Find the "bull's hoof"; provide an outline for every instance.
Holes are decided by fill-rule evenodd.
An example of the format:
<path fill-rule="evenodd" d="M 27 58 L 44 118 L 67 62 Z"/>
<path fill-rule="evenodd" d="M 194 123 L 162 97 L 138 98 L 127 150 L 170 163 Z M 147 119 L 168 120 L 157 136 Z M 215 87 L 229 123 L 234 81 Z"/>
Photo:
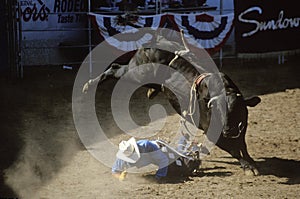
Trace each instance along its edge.
<path fill-rule="evenodd" d="M 260 175 L 259 171 L 255 168 L 254 167 L 253 172 L 255 176 L 259 176 Z"/>
<path fill-rule="evenodd" d="M 157 95 L 159 92 L 159 90 L 158 89 L 150 88 L 149 88 L 147 92 L 147 96 L 149 99 L 153 99 L 156 95 L 157 97 Z"/>
<path fill-rule="evenodd" d="M 244 171 L 245 175 L 250 176 L 258 176 L 259 175 L 259 171 L 255 168 L 250 169 L 252 168 L 245 168 Z"/>
<path fill-rule="evenodd" d="M 89 88 L 89 83 L 88 82 L 84 84 L 82 91 L 82 93 L 87 93 Z"/>

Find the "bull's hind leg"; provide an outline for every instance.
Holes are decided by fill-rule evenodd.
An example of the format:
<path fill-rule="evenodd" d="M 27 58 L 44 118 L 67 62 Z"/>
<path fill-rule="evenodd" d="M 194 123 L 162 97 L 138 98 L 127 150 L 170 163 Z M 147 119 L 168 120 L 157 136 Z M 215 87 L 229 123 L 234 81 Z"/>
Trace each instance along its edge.
<path fill-rule="evenodd" d="M 90 86 L 92 86 L 98 83 L 100 83 L 109 78 L 117 78 L 117 79 L 124 75 L 128 70 L 128 65 L 121 65 L 116 63 L 112 63 L 112 65 L 108 68 L 105 71 L 95 78 L 90 80 L 84 84 L 82 91 L 84 93 L 88 92 Z"/>

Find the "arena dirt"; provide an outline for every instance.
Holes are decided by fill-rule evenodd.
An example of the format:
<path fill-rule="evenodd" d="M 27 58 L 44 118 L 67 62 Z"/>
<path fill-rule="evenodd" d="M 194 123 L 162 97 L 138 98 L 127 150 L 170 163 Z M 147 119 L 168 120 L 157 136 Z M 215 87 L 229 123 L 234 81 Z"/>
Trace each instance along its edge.
<path fill-rule="evenodd" d="M 261 104 L 249 109 L 249 125 L 246 137 L 249 153 L 256 160 L 261 176 L 253 176 L 245 175 L 238 162 L 225 152 L 215 147 L 210 155 L 203 160 L 200 173 L 188 179 L 177 179 L 164 184 L 157 184 L 148 180 L 146 176 L 139 174 L 129 174 L 127 181 L 121 182 L 111 177 L 110 169 L 92 157 L 80 142 L 73 122 L 72 109 L 72 88 L 76 71 L 66 71 L 57 67 L 35 68 L 25 68 L 25 79 L 16 81 L 1 77 L 1 100 L 2 108 L 0 116 L 2 123 L 0 128 L 1 132 L 0 167 L 2 174 L 0 181 L 0 197 L 39 198 L 209 198 L 300 198 L 300 100 L 299 63 L 290 61 L 283 65 L 272 63 L 261 62 L 225 64 L 223 69 L 238 85 L 245 96 L 258 95 L 262 98 Z M 179 117 L 172 109 L 162 94 L 150 101 L 145 97 L 146 89 L 141 88 L 134 95 L 130 104 L 132 117 L 140 124 L 147 124 L 149 120 L 147 113 L 148 108 L 153 104 L 160 103 L 164 105 L 169 115 L 164 129 L 157 135 L 164 139 L 169 140 L 177 133 L 179 125 Z M 125 137 L 114 123 L 110 110 L 107 105 L 110 99 L 107 93 L 113 88 L 114 81 L 107 81 L 98 91 L 96 98 L 96 107 L 99 120 L 112 142 L 117 143 Z"/>

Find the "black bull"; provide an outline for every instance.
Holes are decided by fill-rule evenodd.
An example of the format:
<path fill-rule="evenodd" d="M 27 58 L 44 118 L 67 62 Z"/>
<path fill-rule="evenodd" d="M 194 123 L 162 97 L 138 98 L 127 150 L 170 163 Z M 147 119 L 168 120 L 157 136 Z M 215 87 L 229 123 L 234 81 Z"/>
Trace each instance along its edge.
<path fill-rule="evenodd" d="M 89 86 L 102 81 L 108 78 L 120 78 L 133 68 L 137 67 L 144 68 L 144 75 L 140 76 L 136 73 L 127 77 L 130 81 L 141 82 L 141 78 L 145 78 L 145 71 L 152 71 L 152 79 L 156 75 L 162 75 L 165 80 L 162 84 L 146 84 L 149 89 L 147 94 L 149 98 L 153 98 L 159 92 L 165 93 L 169 101 L 178 114 L 181 115 L 191 122 L 191 118 L 198 128 L 203 130 L 209 140 L 211 135 L 207 134 L 211 120 L 212 114 L 212 107 L 224 106 L 220 110 L 219 118 L 222 124 L 220 135 L 216 141 L 217 146 L 231 154 L 234 158 L 238 159 L 244 170 L 256 175 L 260 172 L 256 169 L 255 163 L 248 153 L 245 138 L 247 126 L 248 114 L 247 106 L 254 107 L 260 102 L 260 97 L 254 97 L 245 99 L 238 88 L 228 76 L 220 72 L 208 73 L 204 70 L 196 70 L 192 63 L 192 59 L 188 61 L 180 56 L 174 59 L 175 55 L 172 51 L 167 51 L 155 48 L 140 48 L 131 59 L 128 65 L 121 65 L 114 63 L 103 73 L 96 78 L 88 81 L 84 86 L 83 91 L 86 92 Z M 194 97 L 197 101 L 196 106 L 200 111 L 200 115 L 198 119 L 193 115 L 190 117 L 186 116 L 188 111 L 183 111 L 189 109 L 191 105 L 190 97 Z M 151 67 L 155 67 L 152 63 L 164 64 L 177 71 L 169 74 L 162 73 L 157 66 L 153 71 Z M 183 49 L 181 44 L 168 42 L 167 44 L 161 41 L 161 45 L 169 45 L 170 49 Z M 187 81 L 187 84 L 179 80 L 179 74 L 183 74 Z M 193 86 L 195 87 L 195 96 L 191 96 L 190 92 Z M 174 88 L 170 90 L 167 85 L 171 82 Z M 186 53 L 191 57 L 195 58 L 193 53 Z"/>

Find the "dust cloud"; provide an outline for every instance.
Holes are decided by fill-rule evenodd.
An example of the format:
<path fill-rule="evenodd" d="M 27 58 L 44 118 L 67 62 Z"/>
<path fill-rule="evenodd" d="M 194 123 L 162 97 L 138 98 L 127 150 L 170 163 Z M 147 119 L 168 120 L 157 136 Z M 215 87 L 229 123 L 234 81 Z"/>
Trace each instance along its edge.
<path fill-rule="evenodd" d="M 8 126 L 13 127 L 6 129 L 6 134 L 10 135 L 8 142 L 12 142 L 18 138 L 21 144 L 17 144 L 19 149 L 16 153 L 13 161 L 9 162 L 4 168 L 3 173 L 3 185 L 13 192 L 0 193 L 2 195 L 9 197 L 16 195 L 22 198 L 36 198 L 35 193 L 43 186 L 50 182 L 61 169 L 68 165 L 70 161 L 77 152 L 83 149 L 75 128 L 73 122 L 71 93 L 72 95 L 72 74 L 64 78 L 64 83 L 55 80 L 55 76 L 52 72 L 37 78 L 22 80 L 22 85 L 13 86 L 13 89 L 7 89 L 9 99 L 6 100 L 14 107 L 15 112 L 7 111 L 6 114 L 7 119 L 6 121 Z"/>

